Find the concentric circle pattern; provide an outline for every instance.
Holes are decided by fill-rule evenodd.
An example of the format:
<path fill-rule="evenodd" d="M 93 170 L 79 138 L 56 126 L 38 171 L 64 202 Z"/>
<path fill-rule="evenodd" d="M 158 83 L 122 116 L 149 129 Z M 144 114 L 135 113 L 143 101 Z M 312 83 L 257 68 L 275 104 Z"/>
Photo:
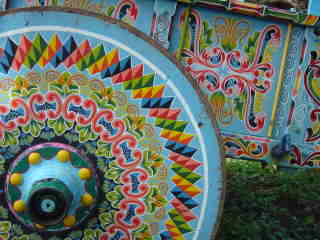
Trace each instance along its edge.
<path fill-rule="evenodd" d="M 38 15 L 19 13 L 2 17 L 4 22 L 16 21 L 13 31 L 8 23 L 0 36 L 0 100 L 0 165 L 5 193 L 0 196 L 0 228 L 3 235 L 10 239 L 17 236 L 26 239 L 62 239 L 66 240 L 87 239 L 205 239 L 211 232 L 201 232 L 202 228 L 211 229 L 218 216 L 222 183 L 220 150 L 214 130 L 202 104 L 192 86 L 178 68 L 155 48 L 140 38 L 117 25 L 107 24 L 95 18 L 76 14 L 48 11 Z M 55 19 L 63 19 L 64 26 L 58 26 Z M 86 30 L 89 21 L 96 29 Z M 26 17 L 29 25 L 25 27 Z"/>

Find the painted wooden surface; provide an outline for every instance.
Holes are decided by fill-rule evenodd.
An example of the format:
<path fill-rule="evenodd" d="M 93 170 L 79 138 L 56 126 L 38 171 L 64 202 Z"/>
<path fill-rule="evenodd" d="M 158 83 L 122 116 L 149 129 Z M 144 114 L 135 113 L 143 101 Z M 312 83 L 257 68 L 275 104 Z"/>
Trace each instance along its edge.
<path fill-rule="evenodd" d="M 185 68 L 197 81 L 199 85 L 207 95 L 212 107 L 220 128 L 224 132 L 261 136 L 267 136 L 272 114 L 272 105 L 276 104 L 276 92 L 280 77 L 282 56 L 286 55 L 285 46 L 288 30 L 288 25 L 262 21 L 253 18 L 200 8 L 194 8 L 188 13 L 187 8 L 181 5 L 177 13 L 175 21 L 177 25 L 173 34 L 172 52 L 176 52 Z M 179 44 L 183 34 L 186 35 L 179 49 L 175 49 Z"/>
<path fill-rule="evenodd" d="M 320 9 L 319 2 L 318 2 L 315 0 L 309 0 L 308 14 L 318 16 L 320 16 Z"/>
<path fill-rule="evenodd" d="M 120 20 L 129 24 L 148 34 L 150 33 L 152 22 L 154 15 L 153 6 L 154 8 L 154 0 L 20 0 L 16 1 L 9 1 L 8 8 L 19 8 L 35 6 L 41 7 L 46 6 L 56 6 L 81 9 L 98 13 L 109 16 L 116 19 Z"/>
<path fill-rule="evenodd" d="M 101 186 L 97 207 L 87 220 L 85 229 L 77 229 L 65 232 L 48 232 L 44 229 L 35 233 L 21 224 L 7 212 L 15 210 L 2 208 L 0 225 L 7 236 L 12 237 L 16 234 L 12 229 L 15 223 L 21 225 L 21 236 L 47 240 L 52 235 L 59 236 L 63 239 L 166 239 L 209 239 L 212 233 L 217 230 L 223 196 L 223 173 L 220 146 L 212 121 L 212 113 L 200 91 L 182 72 L 173 61 L 166 57 L 167 53 L 151 44 L 147 37 L 139 32 L 111 22 L 109 18 L 102 19 L 65 12 L 32 10 L 27 12 L 21 11 L 1 16 L 2 25 L 0 35 L 0 94 L 1 104 L 0 136 L 1 168 L 4 175 L 11 162 L 21 152 L 36 144 L 44 142 L 59 142 L 72 146 L 94 162 Z M 6 199 L 0 197 L 1 204 L 4 208 Z"/>
<path fill-rule="evenodd" d="M 319 91 L 320 61 L 319 45 L 320 31 L 316 26 L 320 18 L 300 12 L 290 12 L 259 5 L 225 0 L 198 1 L 148 0 L 15 1 L 11 0 L 5 6 L 10 10 L 32 6 L 54 6 L 81 9 L 125 22 L 126 27 L 100 21 L 94 18 L 52 11 L 20 13 L 2 16 L 0 70 L 0 98 L 4 106 L 0 110 L 0 150 L 3 154 L 2 167 L 4 173 L 10 164 L 4 164 L 32 145 L 48 141 L 59 141 L 80 149 L 97 163 L 97 171 L 101 173 L 103 197 L 88 230 L 80 233 L 82 238 L 93 236 L 104 240 L 112 237 L 126 239 L 209 239 L 210 234 L 217 230 L 223 193 L 223 176 L 220 146 L 228 157 L 269 162 L 284 168 L 320 168 L 320 95 Z M 155 46 L 156 42 L 171 52 L 182 63 L 181 69 L 163 55 L 163 49 Z M 212 122 L 214 116 L 221 131 L 222 143 L 218 141 Z M 192 85 L 182 73 L 182 68 L 194 78 Z M 153 43 L 134 28 L 153 38 Z M 24 228 L 27 235 L 32 233 Z"/>
<path fill-rule="evenodd" d="M 137 28 L 150 36 L 176 56 L 196 80 L 212 104 L 214 113 L 225 140 L 224 146 L 227 156 L 236 158 L 260 160 L 279 164 L 284 167 L 317 166 L 311 162 L 303 164 L 304 160 L 292 161 L 287 159 L 296 158 L 295 148 L 299 149 L 301 159 L 309 159 L 309 156 L 317 155 L 318 143 L 317 138 L 311 141 L 308 136 L 316 134 L 317 128 L 315 121 L 302 119 L 295 120 L 294 116 L 310 112 L 291 105 L 311 99 L 299 95 L 291 96 L 290 92 L 294 91 L 296 84 L 306 87 L 296 80 L 304 71 L 303 66 L 308 63 L 308 52 L 303 50 L 306 45 L 302 40 L 306 31 L 315 31 L 312 27 L 301 27 L 295 26 L 289 23 L 297 23 L 309 26 L 318 25 L 319 17 L 300 11 L 290 11 L 239 1 L 224 0 L 194 1 L 156 0 L 152 1 L 140 0 L 98 1 L 91 0 L 73 1 L 62 0 L 58 1 L 20 1 L 10 0 L 7 5 L 11 8 L 31 6 L 56 6 L 78 8 L 100 13 L 123 21 Z M 289 95 L 293 99 L 290 103 L 285 102 Z M 279 159 L 279 154 L 287 157 Z M 274 158 L 273 150 L 278 152 Z M 284 23 L 277 20 L 288 20 Z M 302 63 L 297 62 L 301 57 Z M 311 45 L 311 40 L 306 41 Z"/>

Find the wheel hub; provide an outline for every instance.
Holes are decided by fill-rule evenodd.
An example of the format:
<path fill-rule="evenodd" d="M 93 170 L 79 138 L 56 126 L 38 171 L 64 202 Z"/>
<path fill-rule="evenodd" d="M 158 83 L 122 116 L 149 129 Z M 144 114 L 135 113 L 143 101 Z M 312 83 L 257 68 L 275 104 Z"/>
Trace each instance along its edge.
<path fill-rule="evenodd" d="M 44 143 L 28 149 L 18 156 L 11 166 L 7 178 L 6 185 L 7 191 L 6 198 L 12 213 L 25 225 L 29 227 L 50 231 L 58 231 L 73 227 L 83 221 L 91 212 L 94 207 L 97 196 L 97 187 L 92 190 L 89 185 L 96 186 L 97 181 L 97 177 L 90 163 L 72 147 L 68 145 L 57 143 Z"/>

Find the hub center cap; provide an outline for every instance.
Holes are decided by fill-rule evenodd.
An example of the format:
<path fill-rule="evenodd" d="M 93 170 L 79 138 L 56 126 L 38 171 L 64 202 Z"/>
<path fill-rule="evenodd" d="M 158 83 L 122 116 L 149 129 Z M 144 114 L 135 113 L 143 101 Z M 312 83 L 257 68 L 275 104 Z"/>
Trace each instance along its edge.
<path fill-rule="evenodd" d="M 8 190 L 6 195 L 8 203 L 12 212 L 21 222 L 29 227 L 38 228 L 48 231 L 61 231 L 72 227 L 83 221 L 91 212 L 95 205 L 98 191 L 97 182 L 97 177 L 92 167 L 91 163 L 78 153 L 76 149 L 68 145 L 57 143 L 44 143 L 28 149 L 21 154 L 14 162 L 11 167 L 7 177 L 6 186 Z"/>
<path fill-rule="evenodd" d="M 41 210 L 44 212 L 49 213 L 53 213 L 51 212 L 55 211 L 56 205 L 54 201 L 50 199 L 44 199 L 43 201 L 42 199 L 41 206 Z"/>

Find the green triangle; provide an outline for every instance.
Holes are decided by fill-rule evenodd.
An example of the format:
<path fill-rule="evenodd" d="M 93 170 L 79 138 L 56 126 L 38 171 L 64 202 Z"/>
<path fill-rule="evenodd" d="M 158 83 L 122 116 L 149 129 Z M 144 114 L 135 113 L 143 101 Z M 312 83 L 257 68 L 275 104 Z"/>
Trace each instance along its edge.
<path fill-rule="evenodd" d="M 79 70 L 82 71 L 87 68 L 86 65 L 85 60 L 83 59 L 76 64 L 76 65 Z"/>
<path fill-rule="evenodd" d="M 153 73 L 151 74 L 150 74 L 143 76 L 142 81 L 142 87 L 140 88 L 148 87 L 152 87 L 153 85 L 154 78 L 155 74 Z"/>
<path fill-rule="evenodd" d="M 148 74 L 150 75 L 146 75 L 140 78 L 136 78 L 131 80 L 124 83 L 124 88 L 127 90 L 131 89 L 134 90 L 148 87 L 152 87 L 153 86 L 154 74 Z"/>
<path fill-rule="evenodd" d="M 179 171 L 182 167 L 182 166 L 176 163 L 175 163 L 171 166 L 171 170 L 172 168 L 177 174 Z"/>
<path fill-rule="evenodd" d="M 142 83 L 142 79 L 144 78 L 136 78 L 131 81 L 129 82 L 132 82 L 132 89 L 134 89 L 134 90 L 142 88 L 143 84 Z"/>
<path fill-rule="evenodd" d="M 176 216 L 180 215 L 179 214 L 178 212 L 175 208 L 171 208 L 173 209 L 170 209 L 170 213 Z"/>
<path fill-rule="evenodd" d="M 85 60 L 86 64 L 86 68 L 87 68 L 94 64 L 95 62 L 95 58 L 92 52 Z"/>
<path fill-rule="evenodd" d="M 184 225 L 186 222 L 184 218 L 182 216 L 178 215 L 179 216 L 175 216 L 171 218 L 175 223 L 177 225 L 178 229 L 180 225 Z"/>
<path fill-rule="evenodd" d="M 166 120 L 166 123 L 165 128 L 170 130 L 174 130 L 175 125 L 175 121 L 173 120 Z"/>
<path fill-rule="evenodd" d="M 157 118 L 156 121 L 156 123 L 155 123 L 157 127 L 164 128 L 165 122 L 166 122 L 165 119 L 163 119 Z"/>
<path fill-rule="evenodd" d="M 30 69 L 31 69 L 32 65 L 31 61 L 33 61 L 28 58 L 30 57 L 26 57 L 24 61 L 24 66 Z"/>
<path fill-rule="evenodd" d="M 91 52 L 84 60 L 86 63 L 86 68 L 90 67 L 91 66 L 103 57 L 105 56 L 105 52 L 103 46 L 101 45 L 97 46 L 99 47 L 94 48 Z"/>
<path fill-rule="evenodd" d="M 123 86 L 125 90 L 129 90 L 133 89 L 134 80 L 129 80 L 131 81 L 127 81 L 123 83 Z"/>
<path fill-rule="evenodd" d="M 187 180 L 193 184 L 196 183 L 200 178 L 201 180 L 201 176 L 193 172 L 191 173 L 185 177 Z"/>
<path fill-rule="evenodd" d="M 185 178 L 193 172 L 189 170 L 190 169 L 185 168 L 182 166 L 176 163 L 174 163 L 174 164 L 171 168 L 179 175 Z"/>
<path fill-rule="evenodd" d="M 179 215 L 176 209 L 175 210 L 174 208 L 170 210 L 169 213 L 169 214 L 172 219 L 177 216 L 179 216 Z"/>
<path fill-rule="evenodd" d="M 97 61 L 106 55 L 105 54 L 105 53 L 103 45 L 100 45 L 93 50 L 93 54 L 96 60 Z"/>
<path fill-rule="evenodd" d="M 28 56 L 25 60 L 24 65 L 29 68 L 31 69 L 36 63 L 32 58 Z"/>
<path fill-rule="evenodd" d="M 172 220 L 176 223 L 176 225 L 180 224 L 184 224 L 186 222 L 182 216 L 180 215 L 176 209 L 172 209 L 171 211 L 170 209 L 169 215 Z"/>
<path fill-rule="evenodd" d="M 185 234 L 186 233 L 191 232 L 194 230 L 186 223 L 182 224 L 177 225 L 177 227 L 181 232 L 181 233 Z"/>
<path fill-rule="evenodd" d="M 33 51 L 34 55 L 34 59 L 36 63 L 40 58 L 42 54 L 38 49 L 34 48 L 34 53 Z"/>
<path fill-rule="evenodd" d="M 44 40 L 40 34 L 37 34 L 34 40 L 32 45 L 40 52 L 42 52 L 46 49 L 47 45 L 47 44 Z"/>
<path fill-rule="evenodd" d="M 29 51 L 28 57 L 32 58 L 34 60 L 37 58 L 38 52 L 34 47 L 32 47 L 30 53 Z"/>
<path fill-rule="evenodd" d="M 183 132 L 186 127 L 188 123 L 189 122 L 181 121 L 175 121 L 175 125 L 173 129 L 174 130 L 179 132 Z"/>
<path fill-rule="evenodd" d="M 41 56 L 40 52 L 38 51 L 33 45 L 31 49 L 28 54 L 28 55 L 25 60 L 24 62 L 24 66 L 25 65 L 31 68 L 36 64 L 38 60 Z"/>

